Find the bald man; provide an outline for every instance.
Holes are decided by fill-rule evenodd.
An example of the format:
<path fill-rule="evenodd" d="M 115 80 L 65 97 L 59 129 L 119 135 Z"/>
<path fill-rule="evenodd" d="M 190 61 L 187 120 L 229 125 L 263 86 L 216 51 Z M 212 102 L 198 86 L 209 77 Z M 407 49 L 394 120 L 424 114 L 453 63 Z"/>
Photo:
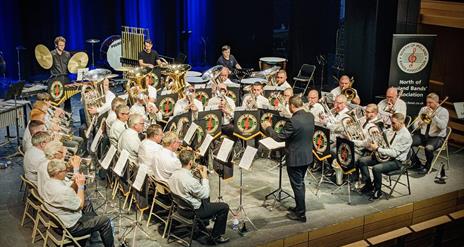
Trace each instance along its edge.
<path fill-rule="evenodd" d="M 307 96 L 308 102 L 306 105 L 306 110 L 313 114 L 314 118 L 316 123 L 321 123 L 321 116 L 322 116 L 324 112 L 324 108 L 323 107 L 319 102 L 319 95 L 318 91 L 313 89 L 314 90 L 310 90 Z"/>
<path fill-rule="evenodd" d="M 405 117 L 407 114 L 407 108 L 406 104 L 403 100 L 399 98 L 398 91 L 399 90 L 395 87 L 391 87 L 387 89 L 386 94 L 386 98 L 378 103 L 378 107 L 380 115 L 387 116 L 389 119 L 393 113 L 402 113 Z"/>
<path fill-rule="evenodd" d="M 335 101 L 335 97 L 336 97 L 341 94 L 341 92 L 345 89 L 349 88 L 351 84 L 351 80 L 349 76 L 347 75 L 342 75 L 339 80 L 339 86 L 333 89 L 330 93 L 333 95 Z M 356 90 L 354 89 L 356 93 L 356 97 L 351 100 L 351 102 L 346 102 L 349 103 L 360 105 L 360 99 L 358 94 Z"/>

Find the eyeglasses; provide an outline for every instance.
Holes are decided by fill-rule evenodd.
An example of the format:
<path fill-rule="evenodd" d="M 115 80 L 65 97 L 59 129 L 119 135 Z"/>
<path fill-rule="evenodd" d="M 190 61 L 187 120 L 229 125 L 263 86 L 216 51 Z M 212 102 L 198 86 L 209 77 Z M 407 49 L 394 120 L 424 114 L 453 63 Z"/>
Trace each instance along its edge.
<path fill-rule="evenodd" d="M 129 115 L 128 111 L 126 114 L 126 112 L 122 112 L 122 113 L 119 114 L 125 115 Z"/>

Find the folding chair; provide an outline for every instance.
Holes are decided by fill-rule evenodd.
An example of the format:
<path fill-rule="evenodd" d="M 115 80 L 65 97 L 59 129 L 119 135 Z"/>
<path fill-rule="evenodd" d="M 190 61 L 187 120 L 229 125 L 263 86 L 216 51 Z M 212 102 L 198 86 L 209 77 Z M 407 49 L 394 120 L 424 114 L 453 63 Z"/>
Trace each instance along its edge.
<path fill-rule="evenodd" d="M 413 152 L 411 148 L 407 156 L 406 160 L 402 162 L 400 169 L 394 170 L 383 174 L 387 177 L 389 183 L 387 184 L 383 183 L 383 186 L 389 189 L 390 190 L 388 194 L 384 194 L 387 200 L 392 196 L 393 192 L 395 192 L 399 193 L 400 192 L 394 190 L 396 189 L 397 184 L 400 184 L 408 188 L 408 193 L 407 195 L 411 195 L 411 189 L 410 185 L 408 169 L 412 166 L 412 162 L 410 159 Z M 400 180 L 402 176 L 406 176 L 406 183 L 400 181 Z M 397 179 L 392 179 L 395 175 Z M 392 181 L 394 182 L 393 187 L 392 185 Z M 401 195 L 405 195 L 407 194 L 402 194 L 400 193 Z"/>
<path fill-rule="evenodd" d="M 23 176 L 25 175 L 21 175 L 20 177 L 23 182 L 25 183 L 26 187 L 26 189 L 24 193 L 25 197 L 25 206 L 21 222 L 22 227 L 27 216 L 35 225 L 35 217 L 41 205 L 37 203 L 37 202 L 30 198 L 29 199 L 32 188 L 33 189 L 37 190 L 37 187 L 30 181 Z M 32 213 L 28 211 L 31 209 Z"/>
<path fill-rule="evenodd" d="M 172 214 L 173 204 L 170 190 L 168 186 L 164 181 L 156 180 L 153 176 L 149 176 L 149 182 L 154 184 L 155 192 L 150 210 L 148 219 L 147 224 L 147 228 L 151 221 L 151 217 L 153 216 L 160 220 L 164 225 L 164 229 L 162 237 L 164 238 L 166 234 L 168 228 L 168 224 L 169 218 Z M 162 210 L 157 212 L 154 211 L 155 205 L 156 205 L 162 208 Z M 167 212 L 168 214 L 166 218 L 162 217 L 160 213 L 164 213 Z M 160 199 L 160 197 L 164 197 L 164 200 Z"/>
<path fill-rule="evenodd" d="M 46 221 L 42 215 L 41 214 L 41 206 L 45 203 L 39 195 L 37 190 L 35 189 L 31 189 L 31 195 L 34 200 L 37 201 L 37 205 L 38 207 L 37 212 L 35 218 L 34 227 L 32 233 L 32 242 L 33 244 L 38 233 L 40 235 L 42 239 L 45 239 L 45 232 L 42 232 L 39 223 L 42 223 L 43 229 L 44 230 L 46 230 Z"/>
<path fill-rule="evenodd" d="M 314 85 L 314 78 L 313 78 L 316 67 L 315 65 L 303 64 L 300 69 L 297 76 L 293 78 L 294 82 L 293 89 L 295 93 L 299 93 L 301 91 L 302 94 L 305 95 L 311 81 L 312 81 Z M 306 84 L 302 87 L 301 87 L 297 84 Z"/>
<path fill-rule="evenodd" d="M 47 218 L 46 221 L 46 226 L 47 228 L 44 241 L 44 247 L 48 245 L 48 240 L 51 240 L 55 245 L 62 246 L 72 244 L 80 247 L 79 241 L 82 241 L 90 238 L 90 234 L 78 237 L 73 236 L 67 229 L 59 218 L 53 213 L 46 209 L 44 205 L 41 205 L 41 213 L 44 213 Z"/>
<path fill-rule="evenodd" d="M 439 158 L 443 160 L 442 161 L 441 169 L 438 170 L 444 169 L 444 162 L 446 162 L 446 169 L 449 169 L 449 156 L 448 141 L 452 131 L 451 127 L 447 127 L 446 134 L 445 138 L 442 145 L 437 149 L 434 152 L 434 158 L 427 173 L 428 174 L 430 174 L 435 166 Z M 420 149 L 425 149 L 424 145 L 423 147 L 421 144 L 418 148 L 417 153 L 418 153 Z M 443 150 L 445 153 L 445 155 L 442 155 Z"/>

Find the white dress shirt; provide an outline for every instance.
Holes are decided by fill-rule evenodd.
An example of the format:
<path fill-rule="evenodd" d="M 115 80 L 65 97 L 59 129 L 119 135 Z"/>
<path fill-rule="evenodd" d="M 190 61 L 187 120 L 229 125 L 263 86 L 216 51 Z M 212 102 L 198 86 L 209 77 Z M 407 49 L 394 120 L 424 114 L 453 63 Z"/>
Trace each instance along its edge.
<path fill-rule="evenodd" d="M 333 97 L 332 100 L 335 101 L 335 98 L 339 95 L 340 95 L 342 91 L 340 87 L 338 85 L 337 87 L 330 91 L 330 93 Z M 357 97 L 358 95 L 357 90 L 353 88 L 352 88 L 356 93 Z M 350 102 L 351 101 L 347 102 L 350 103 Z"/>
<path fill-rule="evenodd" d="M 225 96 L 226 100 L 232 111 L 231 114 L 231 116 L 225 116 L 225 114 L 223 114 L 223 118 L 222 121 L 223 125 L 227 125 L 230 124 L 232 119 L 233 119 L 234 115 L 235 108 L 235 104 L 234 100 L 227 96 Z M 207 105 L 207 108 L 218 108 L 221 101 L 221 97 L 217 96 L 213 96 L 215 97 L 210 98 Z"/>
<path fill-rule="evenodd" d="M 128 151 L 129 155 L 129 159 L 134 162 L 136 162 L 138 157 L 138 152 L 141 142 L 137 132 L 133 129 L 131 128 L 127 128 L 127 129 L 123 131 L 119 139 L 118 144 L 118 150 L 120 153 L 123 149 L 124 150 Z"/>
<path fill-rule="evenodd" d="M 405 117 L 407 114 L 407 106 L 405 102 L 401 99 L 397 99 L 393 107 L 394 111 L 395 109 L 394 113 L 402 113 Z M 388 104 L 386 99 L 384 99 L 378 103 L 378 110 L 380 114 L 385 115 L 389 117 L 393 114 L 392 113 L 384 111 L 386 108 Z"/>
<path fill-rule="evenodd" d="M 168 182 L 168 180 L 171 176 L 174 171 L 181 168 L 181 164 L 178 158 L 175 153 L 168 149 L 163 147 L 157 154 L 155 157 L 155 165 L 154 174 L 155 178 L 159 180 L 164 182 Z"/>
<path fill-rule="evenodd" d="M 200 182 L 197 178 L 193 177 L 191 170 L 181 168 L 173 172 L 172 176 L 169 178 L 168 183 L 170 189 L 172 193 L 176 194 L 190 202 L 195 209 L 201 208 L 201 200 L 209 197 L 210 190 L 209 183 L 208 179 L 204 179 Z"/>
<path fill-rule="evenodd" d="M 156 100 L 157 98 L 157 92 L 156 88 L 150 85 L 148 87 L 148 97 L 152 98 Z"/>
<path fill-rule="evenodd" d="M 314 118 L 314 120 L 316 123 L 320 123 L 321 121 L 320 116 L 324 111 L 324 110 L 323 106 L 319 103 L 316 103 L 311 106 L 309 105 L 308 104 L 307 108 L 309 112 L 313 114 Z"/>
<path fill-rule="evenodd" d="M 27 152 L 29 149 L 33 147 L 31 140 L 32 138 L 31 134 L 29 130 L 29 125 L 27 125 L 24 132 L 23 137 L 22 144 L 22 148 L 23 152 Z"/>
<path fill-rule="evenodd" d="M 110 140 L 111 145 L 112 145 L 116 147 L 118 146 L 118 142 L 121 135 L 124 130 L 127 129 L 127 125 L 119 119 L 116 119 L 111 126 L 108 136 Z"/>
<path fill-rule="evenodd" d="M 284 82 L 280 85 L 278 86 L 284 89 L 291 88 L 292 88 L 290 84 L 286 81 Z"/>
<path fill-rule="evenodd" d="M 152 172 L 153 173 L 155 169 L 155 158 L 158 154 L 158 153 L 162 148 L 162 146 L 154 141 L 147 138 L 141 142 L 138 152 L 138 164 L 143 164 L 147 166 Z"/>
<path fill-rule="evenodd" d="M 111 104 L 114 98 L 116 97 L 114 93 L 109 90 L 108 90 L 105 95 L 105 102 L 101 107 L 97 108 L 97 112 L 99 115 L 100 116 L 110 110 L 111 110 Z"/>
<path fill-rule="evenodd" d="M 175 103 L 173 115 L 176 116 L 189 111 L 185 109 L 189 105 L 189 101 L 187 98 L 183 98 L 179 100 Z M 194 104 L 197 108 L 199 113 L 200 112 L 203 111 L 203 105 L 200 101 L 195 98 L 194 100 Z"/>
<path fill-rule="evenodd" d="M 40 164 L 44 162 L 48 161 L 44 154 L 43 150 L 40 149 L 34 146 L 32 146 L 29 150 L 25 152 L 24 159 L 24 170 L 26 179 L 30 180 L 33 184 L 37 185 L 38 178 L 37 177 L 38 172 Z"/>
<path fill-rule="evenodd" d="M 256 104 L 257 108 L 264 108 L 265 105 L 268 109 L 270 107 L 269 100 L 263 96 L 262 95 L 258 95 L 256 98 Z M 249 95 L 245 96 L 242 102 L 242 106 L 247 107 L 247 103 L 251 96 L 252 95 Z"/>
<path fill-rule="evenodd" d="M 439 106 L 435 112 L 435 116 L 433 117 L 431 122 L 430 125 L 429 136 L 432 137 L 445 137 L 446 135 L 446 131 L 449 119 L 449 113 L 447 109 L 441 106 Z M 425 124 L 424 123 L 420 129 L 420 133 L 423 135 L 427 134 L 426 133 L 427 125 Z M 418 116 L 426 112 L 427 107 L 422 107 L 420 111 L 419 112 Z M 418 127 L 418 121 L 416 121 L 414 125 L 414 127 Z"/>
<path fill-rule="evenodd" d="M 389 148 L 379 148 L 378 151 L 381 155 L 385 155 L 400 161 L 402 162 L 406 160 L 407 156 L 412 144 L 412 138 L 410 133 L 406 127 L 404 127 L 397 131 L 393 137 L 395 139 L 387 141 L 391 144 Z"/>
<path fill-rule="evenodd" d="M 138 103 L 135 103 L 130 109 L 130 114 L 134 114 L 135 113 L 139 114 L 143 116 L 145 116 L 146 111 L 145 110 L 145 106 Z"/>
<path fill-rule="evenodd" d="M 108 132 L 114 122 L 117 118 L 117 117 L 116 113 L 112 110 L 110 110 L 106 119 L 106 124 L 108 127 Z"/>

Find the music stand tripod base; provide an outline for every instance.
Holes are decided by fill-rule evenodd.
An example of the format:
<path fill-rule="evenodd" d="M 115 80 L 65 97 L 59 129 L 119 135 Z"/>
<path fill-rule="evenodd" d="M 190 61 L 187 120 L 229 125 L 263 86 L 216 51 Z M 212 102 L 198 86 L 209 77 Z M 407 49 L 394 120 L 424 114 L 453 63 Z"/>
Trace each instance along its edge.
<path fill-rule="evenodd" d="M 288 198 L 293 198 L 294 200 L 294 197 L 292 196 L 282 188 L 282 177 L 283 161 L 285 156 L 282 156 L 279 162 L 279 183 L 278 188 L 273 191 L 265 196 L 265 198 L 263 202 L 263 206 L 271 211 L 275 208 L 276 202 L 280 202 L 279 203 Z M 269 199 L 270 197 L 274 197 L 273 201 L 272 206 L 267 205 L 266 203 Z M 284 196 L 281 195 L 285 194 L 284 195 Z"/>

